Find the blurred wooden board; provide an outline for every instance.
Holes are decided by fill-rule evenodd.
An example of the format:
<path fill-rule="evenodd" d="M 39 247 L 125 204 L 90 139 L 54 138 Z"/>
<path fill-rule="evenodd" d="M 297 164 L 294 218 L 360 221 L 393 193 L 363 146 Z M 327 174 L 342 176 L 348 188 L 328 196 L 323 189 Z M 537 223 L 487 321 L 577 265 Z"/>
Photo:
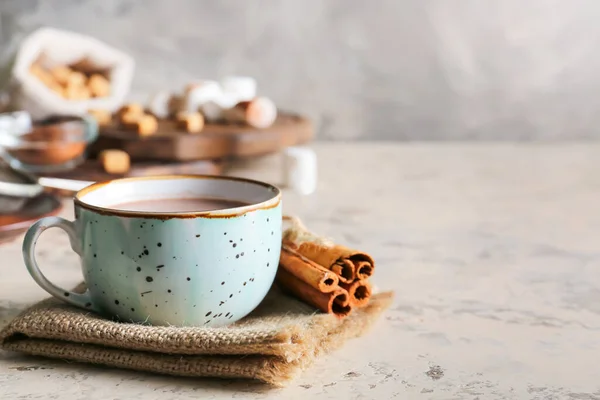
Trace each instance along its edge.
<path fill-rule="evenodd" d="M 92 181 L 103 181 L 126 177 L 177 174 L 219 175 L 223 172 L 224 162 L 206 160 L 190 162 L 176 163 L 146 162 L 133 162 L 130 171 L 126 174 L 109 174 L 105 172 L 99 162 L 94 159 L 89 159 L 74 169 L 67 171 L 48 174 L 43 174 L 43 176 Z"/>
<path fill-rule="evenodd" d="M 160 120 L 158 131 L 155 135 L 141 138 L 134 132 L 124 130 L 116 122 L 109 126 L 101 129 L 98 140 L 90 148 L 90 153 L 96 154 L 105 149 L 121 149 L 127 152 L 133 160 L 185 161 L 218 159 L 222 158 L 255 156 L 277 152 L 283 148 L 304 143 L 310 141 L 314 135 L 314 130 L 311 122 L 306 118 L 292 114 L 280 113 L 274 124 L 270 128 L 260 129 L 240 124 L 206 124 L 202 132 L 195 134 L 191 134 L 177 129 L 175 122 L 168 120 Z"/>

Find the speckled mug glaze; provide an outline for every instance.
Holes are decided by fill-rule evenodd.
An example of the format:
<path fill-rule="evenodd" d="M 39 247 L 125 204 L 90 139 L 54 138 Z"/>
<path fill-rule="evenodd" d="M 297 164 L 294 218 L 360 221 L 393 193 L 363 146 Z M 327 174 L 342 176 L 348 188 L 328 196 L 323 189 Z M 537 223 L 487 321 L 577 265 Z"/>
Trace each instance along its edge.
<path fill-rule="evenodd" d="M 262 301 L 274 281 L 280 253 L 282 216 L 280 190 L 265 183 L 238 178 L 203 176 L 165 176 L 161 177 L 127 178 L 92 185 L 77 193 L 74 200 L 76 220 L 72 222 L 56 217 L 43 218 L 32 225 L 24 238 L 23 255 L 28 271 L 40 286 L 54 296 L 68 303 L 123 321 L 161 325 L 216 327 L 232 323 L 246 316 Z M 73 250 L 81 257 L 83 273 L 88 289 L 85 293 L 79 294 L 60 288 L 49 281 L 38 268 L 34 254 L 35 243 L 42 232 L 50 227 L 60 227 L 68 233 Z M 244 201 L 248 206 L 214 211 L 173 213 L 112 210 L 111 205 L 149 199 L 197 198 L 198 197 Z"/>

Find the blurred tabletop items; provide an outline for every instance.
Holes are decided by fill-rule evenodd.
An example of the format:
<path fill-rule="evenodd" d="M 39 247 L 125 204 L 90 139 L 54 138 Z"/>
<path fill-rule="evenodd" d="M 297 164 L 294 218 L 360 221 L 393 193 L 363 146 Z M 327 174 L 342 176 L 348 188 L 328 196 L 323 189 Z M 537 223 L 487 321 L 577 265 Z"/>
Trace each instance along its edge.
<path fill-rule="evenodd" d="M 598 373 L 600 280 L 598 242 L 600 182 L 600 144 L 555 144 L 409 143 L 317 143 L 313 147 L 321 164 L 316 194 L 307 197 L 284 187 L 284 212 L 300 217 L 311 230 L 369 252 L 376 257 L 377 269 L 372 285 L 397 292 L 394 303 L 369 334 L 317 362 L 284 389 L 273 389 L 254 382 L 186 379 L 0 352 L 0 394 L 4 388 L 6 399 L 49 398 L 56 394 L 61 400 L 94 399 L 317 399 L 597 399 Z M 7 324 L 30 305 L 48 297 L 23 267 L 19 240 L 3 246 L 0 267 L 0 328 Z M 81 281 L 81 266 L 70 248 L 67 235 L 48 235 L 40 239 L 38 260 L 61 286 L 73 287 Z M 232 164 L 225 174 L 278 183 L 280 156 L 275 153 L 252 162 L 241 160 Z M 374 179 L 373 171 L 394 171 L 393 179 Z M 72 219 L 73 205 L 66 201 L 60 215 Z"/>
<path fill-rule="evenodd" d="M 0 82 L 0 148 L 1 168 L 16 170 L 34 180 L 38 177 L 99 181 L 129 176 L 172 174 L 221 174 L 228 162 L 242 158 L 253 158 L 279 152 L 310 142 L 314 134 L 312 122 L 304 116 L 279 109 L 270 98 L 260 93 L 256 79 L 246 76 L 226 76 L 218 80 L 200 79 L 190 82 L 182 88 L 169 87 L 169 82 L 165 82 L 165 90 L 152 94 L 145 104 L 129 101 L 128 97 L 136 66 L 131 56 L 92 37 L 53 28 L 39 28 L 23 40 L 11 60 L 5 67 L 4 80 Z M 58 191 L 53 194 L 73 194 L 72 190 Z M 11 210 L 2 208 L 0 203 L 0 214 L 6 214 Z"/>

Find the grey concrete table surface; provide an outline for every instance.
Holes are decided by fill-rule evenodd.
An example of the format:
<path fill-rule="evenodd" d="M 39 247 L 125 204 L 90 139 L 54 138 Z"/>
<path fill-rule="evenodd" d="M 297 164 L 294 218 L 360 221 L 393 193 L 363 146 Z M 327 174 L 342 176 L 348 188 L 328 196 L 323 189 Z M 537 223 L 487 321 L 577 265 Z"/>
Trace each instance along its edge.
<path fill-rule="evenodd" d="M 284 212 L 301 216 L 311 229 L 373 254 L 378 264 L 374 281 L 379 288 L 396 290 L 395 303 L 368 335 L 323 358 L 284 389 L 274 389 L 255 383 L 199 379 L 183 379 L 28 357 L 0 351 L 0 399 L 207 399 L 230 398 L 275 399 L 377 399 L 406 398 L 482 399 L 600 399 L 600 148 L 600 144 L 315 144 L 320 170 L 319 190 L 310 197 L 284 192 Z M 0 327 L 29 304 L 47 296 L 27 275 L 21 259 L 19 242 L 0 247 Z M 66 237 L 60 232 L 50 232 L 40 239 L 39 259 L 48 275 L 65 286 L 81 280 L 76 257 L 68 249 Z M 234 167 L 230 174 L 252 177 L 278 184 L 280 180 L 280 159 L 275 155 Z M 67 206 L 64 215 L 71 216 L 72 210 Z"/>

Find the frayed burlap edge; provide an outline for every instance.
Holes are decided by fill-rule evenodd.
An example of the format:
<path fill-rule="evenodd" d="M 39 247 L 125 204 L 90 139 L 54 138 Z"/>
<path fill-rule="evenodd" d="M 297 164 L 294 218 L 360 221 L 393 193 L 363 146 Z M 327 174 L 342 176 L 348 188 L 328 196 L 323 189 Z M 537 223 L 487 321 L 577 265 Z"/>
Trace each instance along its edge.
<path fill-rule="evenodd" d="M 331 330 L 339 324 L 339 320 L 332 315 L 316 313 L 314 309 L 294 298 L 284 295 L 275 285 L 259 307 L 249 316 L 235 324 L 226 327 L 214 328 L 153 326 L 123 323 L 106 319 L 92 312 L 86 311 L 52 298 L 43 301 L 31 307 L 16 318 L 0 333 L 0 342 L 16 334 L 43 339 L 99 345 L 132 350 L 185 355 L 231 355 L 274 355 L 291 362 L 302 356 L 305 347 L 310 347 L 317 343 Z M 82 293 L 86 288 L 80 284 L 74 291 Z"/>
<path fill-rule="evenodd" d="M 119 349 L 186 355 L 225 355 L 229 354 L 240 355 L 274 355 L 289 361 L 293 361 L 301 356 L 301 349 L 305 343 L 310 342 L 313 337 L 306 337 L 306 332 L 315 324 L 324 329 L 336 324 L 327 314 L 319 314 L 312 317 L 298 316 L 296 321 L 291 317 L 282 316 L 277 324 L 267 320 L 259 329 L 241 326 L 232 326 L 228 328 L 163 327 L 123 323 L 104 319 L 96 314 L 78 309 L 52 300 L 44 306 L 32 308 L 19 316 L 0 333 L 0 342 L 11 341 L 14 335 L 24 335 L 35 338 L 113 347 Z"/>
<path fill-rule="evenodd" d="M 121 341 L 123 335 L 117 335 L 111 340 L 106 340 L 112 335 L 104 335 L 82 344 L 80 330 L 83 323 L 86 331 L 93 333 L 98 326 L 87 324 L 88 320 L 109 322 L 120 326 L 120 332 L 139 329 L 140 325 L 116 323 L 104 320 L 92 314 L 81 313 L 70 307 L 46 301 L 34 306 L 18 317 L 0 333 L 0 347 L 6 350 L 41 356 L 163 374 L 193 377 L 245 378 L 258 380 L 276 386 L 282 386 L 314 362 L 318 356 L 340 347 L 347 339 L 362 335 L 391 303 L 393 295 L 389 292 L 375 295 L 367 306 L 357 310 L 346 319 L 338 320 L 329 315 L 311 314 L 301 324 L 275 324 L 269 334 L 263 337 L 259 336 L 240 344 L 225 341 L 217 343 L 217 354 L 204 353 L 211 347 L 200 344 L 200 348 L 182 344 L 189 333 L 195 331 L 202 331 L 201 339 L 210 329 L 204 328 L 180 328 L 146 327 L 150 340 L 141 348 L 127 348 L 128 342 Z M 152 330 L 175 329 L 180 335 L 171 336 L 151 335 Z M 58 310 L 61 319 L 38 320 Z M 83 318 L 77 326 L 68 322 L 71 317 Z M 66 324 L 57 332 L 49 333 L 58 323 Z M 179 346 L 184 347 L 187 351 L 172 351 Z M 128 337 L 136 343 L 134 334 Z M 241 331 L 234 338 L 240 338 Z M 90 335 L 82 335 L 89 340 Z"/>

